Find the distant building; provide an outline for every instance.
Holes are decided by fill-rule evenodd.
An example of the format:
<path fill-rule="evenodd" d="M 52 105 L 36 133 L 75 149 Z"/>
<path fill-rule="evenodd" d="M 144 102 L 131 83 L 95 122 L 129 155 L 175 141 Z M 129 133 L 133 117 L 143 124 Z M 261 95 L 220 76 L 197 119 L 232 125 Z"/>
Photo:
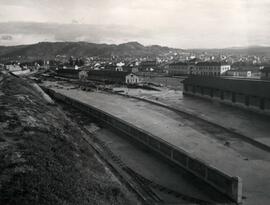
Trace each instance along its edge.
<path fill-rule="evenodd" d="M 227 76 L 240 77 L 244 77 L 251 78 L 252 76 L 252 71 L 248 70 L 243 70 L 237 69 L 235 70 L 228 70 L 226 73 Z"/>
<path fill-rule="evenodd" d="M 157 70 L 157 62 L 155 61 L 143 61 L 140 63 L 139 70 L 142 72 L 153 72 Z"/>
<path fill-rule="evenodd" d="M 123 71 L 123 67 L 121 66 L 117 66 L 115 69 L 115 71 Z"/>
<path fill-rule="evenodd" d="M 264 68 L 260 66 L 241 66 L 234 68 L 232 66 L 231 70 L 227 71 L 226 75 L 228 76 L 239 77 L 254 78 L 258 78 L 259 80 L 260 76 L 260 69 Z"/>
<path fill-rule="evenodd" d="M 126 82 L 126 78 L 125 77 L 130 73 L 122 71 L 117 71 L 99 70 L 89 70 L 88 73 L 88 79 L 91 80 L 101 81 L 111 83 L 124 83 Z"/>
<path fill-rule="evenodd" d="M 139 71 L 138 67 L 137 66 L 133 66 L 135 67 L 132 67 L 132 73 L 135 73 Z"/>
<path fill-rule="evenodd" d="M 117 67 L 115 64 L 109 64 L 105 65 L 105 70 L 115 71 Z"/>
<path fill-rule="evenodd" d="M 195 65 L 195 69 L 191 74 L 199 75 L 212 76 L 217 76 L 224 75 L 227 71 L 231 69 L 230 65 L 227 64 L 222 62 L 213 62 L 209 61 L 207 62 L 199 62 Z"/>
<path fill-rule="evenodd" d="M 260 70 L 261 74 L 260 78 L 264 80 L 270 80 L 270 67 L 264 67 L 264 68 Z"/>
<path fill-rule="evenodd" d="M 147 61 L 142 61 L 140 64 L 141 67 L 147 67 L 156 66 L 157 64 L 158 63 L 154 60 L 149 60 Z"/>
<path fill-rule="evenodd" d="M 194 59 L 191 59 L 187 61 L 188 65 L 188 74 L 195 74 L 196 72 L 196 64 L 199 62 L 201 62 L 201 60 L 197 58 L 192 58 Z"/>
<path fill-rule="evenodd" d="M 125 66 L 125 63 L 121 62 L 119 63 L 118 64 L 117 62 L 115 71 L 124 71 L 123 66 Z"/>
<path fill-rule="evenodd" d="M 87 80 L 88 76 L 88 72 L 85 70 L 81 70 L 83 71 L 79 71 L 78 76 L 80 81 L 83 82 Z"/>
<path fill-rule="evenodd" d="M 188 70 L 189 66 L 188 63 L 182 62 L 175 62 L 177 63 L 173 63 L 169 64 L 169 67 L 167 68 L 169 76 L 170 75 L 188 75 L 189 73 L 189 68 Z"/>
<path fill-rule="evenodd" d="M 72 68 L 68 68 L 64 69 L 65 68 L 59 68 L 59 66 L 56 70 L 57 75 L 61 77 L 63 77 L 77 79 L 79 78 L 79 74 L 80 70 L 76 70 Z"/>
<path fill-rule="evenodd" d="M 190 95 L 202 97 L 228 104 L 232 105 L 255 111 L 259 111 L 261 113 L 266 113 L 270 114 L 270 81 L 264 81 L 257 79 L 235 78 L 226 78 L 222 77 L 218 78 L 213 76 L 207 76 L 191 75 L 183 81 L 184 87 L 183 95 Z M 262 74 L 263 73 L 268 73 L 268 78 L 270 75 L 270 68 L 263 70 Z"/>
<path fill-rule="evenodd" d="M 116 83 L 125 84 L 123 83 L 132 84 L 136 84 L 141 82 L 140 77 L 134 73 L 122 71 L 118 71 L 100 70 L 85 70 L 65 69 L 59 69 L 56 71 L 58 76 L 83 80 L 87 80 L 100 81 L 110 83 Z"/>
<path fill-rule="evenodd" d="M 138 76 L 133 73 L 129 73 L 131 74 L 126 75 L 125 80 L 126 84 L 137 84 L 141 82 L 139 76 Z"/>
<path fill-rule="evenodd" d="M 21 71 L 22 69 L 19 65 L 15 64 L 16 65 L 10 64 L 12 65 L 5 65 L 5 69 L 11 72 L 16 71 Z"/>

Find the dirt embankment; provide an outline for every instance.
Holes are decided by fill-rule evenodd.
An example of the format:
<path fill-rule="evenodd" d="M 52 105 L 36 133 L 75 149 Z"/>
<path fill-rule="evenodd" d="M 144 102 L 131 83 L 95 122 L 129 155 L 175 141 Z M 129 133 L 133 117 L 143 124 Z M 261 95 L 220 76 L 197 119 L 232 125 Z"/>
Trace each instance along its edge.
<path fill-rule="evenodd" d="M 114 178 L 101 162 L 99 162 L 88 145 L 79 137 L 83 133 L 55 106 L 51 106 L 47 105 L 45 100 L 24 80 L 8 75 L 3 75 L 0 72 L 0 177 L 0 204 L 66 204 L 134 204 L 134 199 L 131 200 L 129 194 Z"/>

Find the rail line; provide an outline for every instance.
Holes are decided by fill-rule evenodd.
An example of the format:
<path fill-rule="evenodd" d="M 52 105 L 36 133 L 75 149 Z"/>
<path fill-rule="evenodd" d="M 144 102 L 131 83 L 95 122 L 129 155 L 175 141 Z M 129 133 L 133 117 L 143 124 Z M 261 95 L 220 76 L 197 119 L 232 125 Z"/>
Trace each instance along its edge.
<path fill-rule="evenodd" d="M 221 125 L 214 122 L 208 121 L 208 120 L 203 118 L 203 117 L 198 116 L 183 110 L 175 108 L 171 106 L 167 105 L 157 102 L 143 98 L 134 96 L 127 95 L 119 93 L 113 93 L 115 94 L 130 98 L 131 98 L 147 102 L 158 106 L 163 107 L 172 111 L 180 115 L 185 115 L 187 118 L 194 119 L 212 126 L 216 128 L 218 128 L 226 132 L 230 133 L 234 135 L 232 138 L 237 138 L 242 140 L 247 143 L 252 145 L 260 149 L 265 151 L 270 152 L 270 148 L 269 146 L 265 144 L 255 140 L 240 133 L 234 130 Z"/>
<path fill-rule="evenodd" d="M 182 199 L 189 202 L 198 204 L 205 205 L 213 204 L 213 203 L 186 195 L 173 190 L 159 184 L 149 179 L 148 179 L 136 172 L 125 164 L 122 160 L 111 151 L 106 144 L 106 143 L 97 138 L 95 138 L 99 145 L 101 145 L 104 150 L 110 155 L 112 156 L 113 161 L 117 163 L 117 164 L 143 187 L 147 188 L 148 191 L 149 189 L 149 187 L 153 189 L 155 189 L 159 190 L 159 191 L 172 196 L 176 198 Z M 151 190 L 150 193 L 152 192 Z"/>
<path fill-rule="evenodd" d="M 143 202 L 143 204 L 155 205 L 162 204 L 167 204 L 159 195 L 155 193 L 155 190 L 170 196 L 177 200 L 178 199 L 186 202 L 185 205 L 191 204 L 196 205 L 194 204 L 201 205 L 211 205 L 216 203 L 207 201 L 190 196 L 184 194 L 171 189 L 157 183 L 151 180 L 146 178 L 140 174 L 136 172 L 125 163 L 116 155 L 111 150 L 106 143 L 98 138 L 91 132 L 86 128 L 82 118 L 80 118 L 80 122 L 77 124 L 84 133 L 86 133 L 89 139 L 84 139 L 95 151 L 116 173 L 123 180 L 125 184 L 135 192 L 140 198 Z M 79 118 L 80 117 L 85 114 L 80 111 L 77 111 L 76 114 L 79 114 Z M 77 110 L 76 107 L 72 109 Z M 180 202 L 176 204 L 181 204 Z"/>
<path fill-rule="evenodd" d="M 223 126 L 214 122 L 208 120 L 203 117 L 199 116 L 184 110 L 172 107 L 172 106 L 157 102 L 147 99 L 141 97 L 133 96 L 115 92 L 104 90 L 106 92 L 111 93 L 125 97 L 139 100 L 165 108 L 170 110 L 182 116 L 184 115 L 187 119 L 191 119 L 196 120 L 200 123 L 202 123 L 207 124 L 224 131 L 232 134 L 231 138 L 239 139 L 253 146 L 265 151 L 270 152 L 270 146 L 267 145 L 251 138 L 246 136 L 245 135 L 225 126 Z M 62 77 L 62 80 L 67 80 L 65 81 L 70 82 L 69 78 Z M 78 84 L 78 80 L 73 79 L 73 83 L 74 83 Z M 89 89 L 85 88 L 83 88 L 87 91 Z"/>

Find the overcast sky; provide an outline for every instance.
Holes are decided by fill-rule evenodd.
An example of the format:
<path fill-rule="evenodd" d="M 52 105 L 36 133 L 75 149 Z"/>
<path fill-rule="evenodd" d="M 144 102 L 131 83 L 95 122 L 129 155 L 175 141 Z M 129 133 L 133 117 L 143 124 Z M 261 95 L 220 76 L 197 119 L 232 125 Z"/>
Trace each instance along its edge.
<path fill-rule="evenodd" d="M 237 46 L 260 45 L 270 45 L 270 0 L 0 0 L 0 45 L 7 45 L 28 44 L 43 41 L 86 41 L 98 43 L 121 43 L 131 41 L 137 41 L 145 45 L 157 44 L 180 48 L 216 48 Z"/>

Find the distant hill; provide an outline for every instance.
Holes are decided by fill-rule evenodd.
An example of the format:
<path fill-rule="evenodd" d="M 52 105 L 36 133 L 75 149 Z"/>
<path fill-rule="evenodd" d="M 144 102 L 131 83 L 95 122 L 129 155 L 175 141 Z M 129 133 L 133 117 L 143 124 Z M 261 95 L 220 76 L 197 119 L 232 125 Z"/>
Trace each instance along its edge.
<path fill-rule="evenodd" d="M 217 53 L 221 53 L 235 55 L 250 55 L 261 56 L 265 56 L 270 58 L 270 47 L 265 46 L 251 46 L 249 47 L 236 47 L 217 49 L 191 49 L 188 51 L 199 52 Z"/>
<path fill-rule="evenodd" d="M 52 58 L 57 55 L 78 56 L 113 56 L 111 55 L 120 56 L 155 56 L 164 55 L 170 52 L 174 52 L 181 51 L 181 49 L 175 49 L 156 45 L 152 46 L 144 46 L 137 42 L 131 42 L 117 45 L 113 44 L 99 44 L 83 42 L 43 42 L 35 44 L 30 45 L 12 46 L 8 47 L 0 46 L 0 57 L 28 56 L 46 58 Z"/>
<path fill-rule="evenodd" d="M 130 42 L 117 45 L 115 44 L 100 44 L 84 42 L 43 42 L 35 44 L 27 45 L 11 46 L 7 47 L 5 46 L 0 46 L 0 57 L 11 57 L 26 56 L 34 58 L 53 59 L 56 55 L 77 56 L 98 56 L 102 57 L 111 56 L 128 56 L 143 57 L 147 56 L 151 57 L 162 56 L 174 52 L 178 53 L 183 51 L 192 52 L 199 52 L 197 53 L 206 52 L 209 54 L 216 54 L 223 53 L 221 54 L 240 55 L 250 55 L 263 56 L 270 57 L 270 47 L 257 46 L 247 47 L 237 47 L 218 49 L 188 49 L 184 50 L 160 46 L 159 45 L 145 46 L 137 42 Z"/>

